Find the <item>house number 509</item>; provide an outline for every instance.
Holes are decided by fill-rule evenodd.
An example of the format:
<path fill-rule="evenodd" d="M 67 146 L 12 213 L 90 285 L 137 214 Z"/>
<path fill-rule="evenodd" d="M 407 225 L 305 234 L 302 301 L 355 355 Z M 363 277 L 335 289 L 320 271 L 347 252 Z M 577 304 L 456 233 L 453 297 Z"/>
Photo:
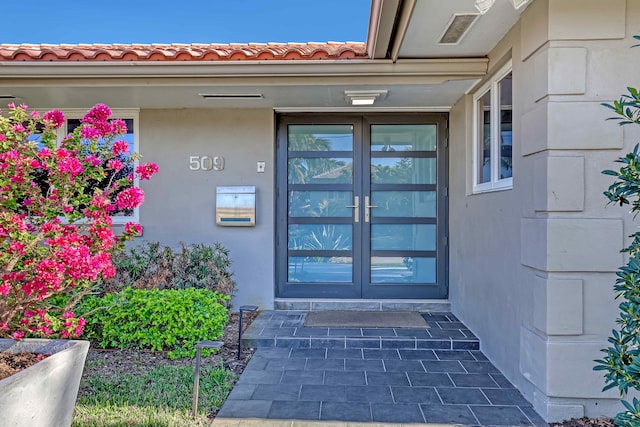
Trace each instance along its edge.
<path fill-rule="evenodd" d="M 220 156 L 189 156 L 189 169 L 195 171 L 200 170 L 209 171 L 211 170 L 220 171 L 224 169 L 224 158 Z"/>

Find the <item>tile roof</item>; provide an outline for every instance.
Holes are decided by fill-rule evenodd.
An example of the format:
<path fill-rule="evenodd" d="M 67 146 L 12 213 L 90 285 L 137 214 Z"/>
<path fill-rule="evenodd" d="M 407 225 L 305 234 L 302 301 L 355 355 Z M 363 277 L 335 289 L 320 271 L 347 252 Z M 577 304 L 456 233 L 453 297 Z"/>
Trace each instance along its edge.
<path fill-rule="evenodd" d="M 0 61 L 133 61 L 203 61 L 268 60 L 311 60 L 334 59 L 361 59 L 367 57 L 365 44 L 356 42 L 329 42 L 325 43 L 282 43 L 216 44 L 0 44 Z"/>

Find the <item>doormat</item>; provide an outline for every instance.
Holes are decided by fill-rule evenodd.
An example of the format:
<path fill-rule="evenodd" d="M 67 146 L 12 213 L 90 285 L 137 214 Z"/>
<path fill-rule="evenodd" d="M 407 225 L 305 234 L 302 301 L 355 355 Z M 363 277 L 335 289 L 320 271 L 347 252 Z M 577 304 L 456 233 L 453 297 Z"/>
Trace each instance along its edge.
<path fill-rule="evenodd" d="M 341 328 L 427 328 L 429 327 L 424 318 L 417 312 L 372 311 L 311 311 L 307 315 L 303 326 L 310 327 Z"/>

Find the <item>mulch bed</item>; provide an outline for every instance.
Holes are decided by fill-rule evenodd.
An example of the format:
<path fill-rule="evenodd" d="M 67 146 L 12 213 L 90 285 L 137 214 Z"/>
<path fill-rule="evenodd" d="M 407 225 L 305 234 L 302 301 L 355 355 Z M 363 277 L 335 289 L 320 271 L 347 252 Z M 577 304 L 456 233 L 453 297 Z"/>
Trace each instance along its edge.
<path fill-rule="evenodd" d="M 0 380 L 4 379 L 45 359 L 49 355 L 41 354 L 35 354 L 26 352 L 22 352 L 14 354 L 8 353 L 0 352 Z"/>
<path fill-rule="evenodd" d="M 559 423 L 551 423 L 550 426 L 555 427 L 614 427 L 613 419 L 609 418 L 588 418 L 584 417 L 577 419 L 573 419 Z"/>

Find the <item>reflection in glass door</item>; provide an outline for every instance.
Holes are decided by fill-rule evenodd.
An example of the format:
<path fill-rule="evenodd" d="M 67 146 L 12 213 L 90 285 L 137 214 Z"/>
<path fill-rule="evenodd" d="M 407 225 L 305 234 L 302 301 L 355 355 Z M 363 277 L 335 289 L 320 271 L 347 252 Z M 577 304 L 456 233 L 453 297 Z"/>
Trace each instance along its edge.
<path fill-rule="evenodd" d="M 446 257 L 445 236 L 446 202 L 442 192 L 446 178 L 444 171 L 445 158 L 442 141 L 445 137 L 446 115 L 410 116 L 323 117 L 304 115 L 281 117 L 278 132 L 278 180 L 277 267 L 278 297 L 372 298 L 446 298 Z"/>

